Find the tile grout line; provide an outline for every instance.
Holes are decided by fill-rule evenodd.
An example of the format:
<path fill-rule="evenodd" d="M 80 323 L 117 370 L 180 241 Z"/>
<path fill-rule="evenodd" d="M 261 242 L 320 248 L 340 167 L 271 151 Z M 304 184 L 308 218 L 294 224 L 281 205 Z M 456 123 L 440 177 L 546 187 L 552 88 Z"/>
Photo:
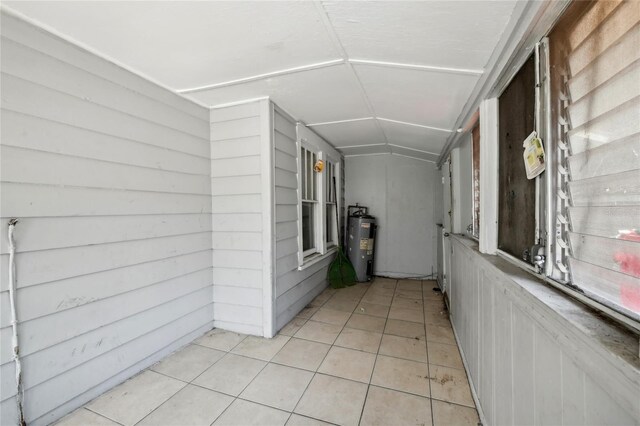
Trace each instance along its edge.
<path fill-rule="evenodd" d="M 358 423 L 358 425 L 361 425 L 364 412 L 367 402 L 369 391 L 372 385 L 372 381 L 375 370 L 377 363 L 381 345 L 383 340 L 388 319 L 393 301 L 395 298 L 395 290 L 397 286 L 397 279 L 394 288 L 394 293 L 392 297 L 390 306 L 386 316 L 384 326 L 383 326 L 381 339 L 376 352 L 374 363 L 369 379 L 369 383 L 368 383 L 366 392 Z"/>
<path fill-rule="evenodd" d="M 309 388 L 310 385 L 318 374 L 318 371 L 324 362 L 329 353 L 334 346 L 334 344 L 337 339 L 342 332 L 346 326 L 342 326 L 342 327 L 331 344 L 329 348 L 324 356 L 322 360 L 318 365 L 318 366 L 315 370 L 311 379 L 305 388 L 293 409 L 292 414 L 294 413 L 299 414 L 295 412 L 300 402 Z M 323 303 L 320 307 L 322 307 L 332 299 L 337 294 L 337 290 L 332 296 Z M 357 309 L 357 304 L 356 307 Z M 312 418 L 314 417 L 309 417 Z M 316 419 L 319 420 L 321 419 Z M 323 421 L 325 420 L 320 420 Z"/>
<path fill-rule="evenodd" d="M 429 347 L 427 335 L 427 330 L 426 315 L 424 319 L 425 341 L 425 345 L 427 353 L 427 372 L 429 388 L 430 402 L 429 400 L 431 418 L 432 422 L 432 426 L 435 426 L 435 419 L 433 405 L 433 397 L 431 383 L 431 367 L 429 355 Z M 424 301 L 425 297 L 424 281 L 421 281 L 421 287 L 423 298 L 423 315 L 426 308 Z"/>

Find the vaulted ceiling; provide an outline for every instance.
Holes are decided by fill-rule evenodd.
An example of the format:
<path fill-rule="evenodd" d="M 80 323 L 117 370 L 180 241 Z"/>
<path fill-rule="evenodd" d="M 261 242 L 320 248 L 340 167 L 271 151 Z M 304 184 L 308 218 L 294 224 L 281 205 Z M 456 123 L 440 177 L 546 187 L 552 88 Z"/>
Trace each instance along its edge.
<path fill-rule="evenodd" d="M 349 156 L 389 152 L 434 161 L 454 132 L 461 113 L 479 81 L 510 20 L 514 19 L 516 1 L 476 1 L 383 1 L 181 2 L 131 1 L 103 2 L 46 1 L 42 2 L 3 2 L 11 9 L 175 91 L 209 106 L 216 106 L 267 96 Z"/>

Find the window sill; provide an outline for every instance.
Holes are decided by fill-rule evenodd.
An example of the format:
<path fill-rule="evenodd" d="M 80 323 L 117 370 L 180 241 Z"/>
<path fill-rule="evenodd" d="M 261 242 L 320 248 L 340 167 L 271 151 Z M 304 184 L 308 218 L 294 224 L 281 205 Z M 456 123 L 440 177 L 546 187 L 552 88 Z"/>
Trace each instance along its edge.
<path fill-rule="evenodd" d="M 337 247 L 335 246 L 328 249 L 326 253 L 322 254 L 318 253 L 312 255 L 304 259 L 303 264 L 298 267 L 298 271 L 302 271 L 322 261 L 331 256 L 337 252 Z"/>

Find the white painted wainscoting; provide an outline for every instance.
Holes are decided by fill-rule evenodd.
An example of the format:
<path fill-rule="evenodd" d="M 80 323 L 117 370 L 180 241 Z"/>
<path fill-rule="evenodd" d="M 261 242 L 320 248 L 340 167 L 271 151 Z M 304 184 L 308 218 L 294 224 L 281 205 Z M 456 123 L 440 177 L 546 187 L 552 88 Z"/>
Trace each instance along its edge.
<path fill-rule="evenodd" d="M 8 289 L 7 220 L 17 216 L 17 306 L 24 377 L 26 421 L 31 425 L 48 424 L 162 358 L 212 327 L 211 230 L 211 196 L 208 110 L 28 23 L 2 13 L 2 60 L 1 181 L 0 310 L 1 425 L 15 424 L 16 414 L 14 365 L 12 358 Z"/>
<path fill-rule="evenodd" d="M 640 366 L 638 360 L 638 338 L 500 257 L 480 254 L 476 242 L 452 234 L 452 268 L 450 294 L 451 319 L 484 420 L 487 425 L 531 424 L 554 425 L 640 425 Z"/>

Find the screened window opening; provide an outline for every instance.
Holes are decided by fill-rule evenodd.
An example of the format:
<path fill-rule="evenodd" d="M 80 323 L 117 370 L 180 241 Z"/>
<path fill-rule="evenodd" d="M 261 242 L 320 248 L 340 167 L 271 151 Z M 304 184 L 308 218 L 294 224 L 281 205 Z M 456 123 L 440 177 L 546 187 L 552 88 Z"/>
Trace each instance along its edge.
<path fill-rule="evenodd" d="M 535 180 L 528 180 L 523 163 L 523 142 L 535 129 L 535 58 L 532 54 L 499 97 L 499 180 L 498 245 L 499 249 L 519 259 L 527 259 L 528 251 L 536 242 L 536 187 Z"/>

